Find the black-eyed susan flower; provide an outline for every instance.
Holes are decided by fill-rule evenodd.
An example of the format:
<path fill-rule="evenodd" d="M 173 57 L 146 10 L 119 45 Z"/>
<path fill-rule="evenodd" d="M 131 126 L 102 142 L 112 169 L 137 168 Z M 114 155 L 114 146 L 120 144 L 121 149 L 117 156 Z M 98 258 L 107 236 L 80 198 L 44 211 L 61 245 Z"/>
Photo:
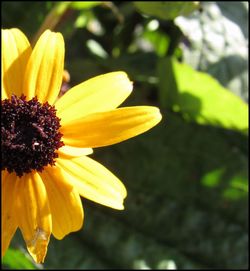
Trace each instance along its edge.
<path fill-rule="evenodd" d="M 2 186 L 2 253 L 5 253 L 16 230 L 20 228 L 30 254 L 37 263 L 43 262 L 46 254 L 51 233 L 58 239 L 62 239 L 68 233 L 79 230 L 83 223 L 83 210 L 80 196 L 115 209 L 124 209 L 123 201 L 126 196 L 126 190 L 121 181 L 102 165 L 87 156 L 92 153 L 92 148 L 102 147 L 120 142 L 144 132 L 156 125 L 162 119 L 158 108 L 149 106 L 140 106 L 117 108 L 129 95 L 132 90 L 132 84 L 124 72 L 111 72 L 88 80 L 74 87 L 58 99 L 64 67 L 64 41 L 62 35 L 48 30 L 41 35 L 33 50 L 26 36 L 18 29 L 2 30 L 2 97 L 1 108 Z"/>

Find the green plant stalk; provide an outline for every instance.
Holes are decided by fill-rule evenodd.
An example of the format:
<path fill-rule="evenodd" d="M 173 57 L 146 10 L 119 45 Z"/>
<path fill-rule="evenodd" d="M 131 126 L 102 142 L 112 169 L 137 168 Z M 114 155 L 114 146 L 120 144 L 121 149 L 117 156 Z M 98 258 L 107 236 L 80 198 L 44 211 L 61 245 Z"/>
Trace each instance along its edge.
<path fill-rule="evenodd" d="M 38 39 L 41 34 L 47 29 L 53 30 L 59 22 L 61 18 L 67 10 L 71 4 L 70 0 L 66 2 L 58 2 L 53 9 L 49 12 L 41 26 L 37 32 L 32 40 L 32 45 L 34 45 Z"/>

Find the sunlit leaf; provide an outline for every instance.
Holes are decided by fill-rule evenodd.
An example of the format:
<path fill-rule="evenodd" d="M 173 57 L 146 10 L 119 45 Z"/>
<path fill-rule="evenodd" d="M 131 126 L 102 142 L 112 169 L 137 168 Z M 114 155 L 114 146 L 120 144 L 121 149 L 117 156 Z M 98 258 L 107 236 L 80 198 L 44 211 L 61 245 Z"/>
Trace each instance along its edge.
<path fill-rule="evenodd" d="M 248 181 L 246 175 L 245 177 L 238 175 L 231 177 L 231 179 L 227 176 L 225 176 L 225 168 L 220 168 L 215 170 L 214 170 L 205 174 L 201 180 L 201 183 L 206 186 L 212 188 L 218 187 L 219 185 L 224 188 L 223 192 L 222 193 L 224 198 L 226 199 L 235 200 L 243 197 L 247 197 L 248 193 Z"/>
<path fill-rule="evenodd" d="M 234 176 L 230 181 L 230 185 L 234 188 L 242 191 L 246 193 L 248 193 L 248 183 L 246 179 L 245 178 L 237 177 L 239 176 Z"/>
<path fill-rule="evenodd" d="M 236 200 L 240 199 L 241 197 L 246 195 L 243 191 L 235 189 L 236 188 L 228 187 L 227 189 L 223 191 L 223 196 L 225 199 Z"/>
<path fill-rule="evenodd" d="M 2 260 L 2 264 L 7 267 L 13 269 L 38 269 L 37 266 L 34 265 L 32 260 L 26 257 L 24 253 L 17 249 L 15 249 L 9 248 L 6 253 Z"/>
<path fill-rule="evenodd" d="M 73 9 L 79 10 L 86 9 L 90 9 L 98 5 L 102 4 L 102 1 L 72 1 L 70 7 Z"/>
<path fill-rule="evenodd" d="M 107 52 L 106 52 L 100 44 L 94 40 L 91 39 L 86 42 L 86 45 L 93 54 L 102 58 L 107 58 L 108 56 Z"/>
<path fill-rule="evenodd" d="M 220 183 L 222 175 L 225 171 L 225 169 L 217 169 L 211 172 L 209 172 L 205 175 L 203 177 L 201 181 L 202 184 L 209 187 L 213 187 L 218 185 Z"/>
<path fill-rule="evenodd" d="M 198 8 L 199 8 L 199 2 L 189 1 L 191 2 L 181 2 L 175 1 L 177 2 L 173 2 L 165 1 L 167 2 L 162 1 L 158 1 L 146 2 L 140 1 L 142 2 L 133 2 L 137 9 L 141 12 L 150 15 L 155 16 L 161 19 L 169 20 L 173 19 L 178 16 L 183 15 L 187 15 Z"/>
<path fill-rule="evenodd" d="M 147 40 L 153 45 L 154 49 L 158 56 L 165 56 L 169 46 L 170 41 L 168 36 L 160 31 L 146 31 L 143 33 L 143 37 Z"/>
<path fill-rule="evenodd" d="M 237 96 L 220 85 L 218 81 L 213 78 L 208 74 L 196 71 L 191 67 L 185 64 L 181 64 L 172 58 L 166 58 L 159 61 L 158 69 L 160 81 L 160 92 L 162 104 L 171 108 L 175 111 L 181 113 L 186 119 L 194 121 L 200 124 L 206 124 L 218 126 L 229 129 L 234 129 L 248 134 L 248 105 Z"/>

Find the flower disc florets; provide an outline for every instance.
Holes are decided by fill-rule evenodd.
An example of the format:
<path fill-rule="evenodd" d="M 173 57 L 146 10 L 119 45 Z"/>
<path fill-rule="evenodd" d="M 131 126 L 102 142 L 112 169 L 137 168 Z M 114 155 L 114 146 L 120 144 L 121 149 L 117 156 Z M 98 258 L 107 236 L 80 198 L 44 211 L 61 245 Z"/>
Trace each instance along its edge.
<path fill-rule="evenodd" d="M 59 156 L 55 151 L 64 145 L 61 139 L 62 135 L 59 131 L 60 124 L 60 120 L 56 115 L 56 108 L 47 103 L 41 104 L 35 97 L 27 102 L 24 95 L 19 98 L 13 94 L 10 99 L 6 99 L 2 101 L 1 112 L 1 141 L 2 161 L 1 168 L 2 170 L 7 169 L 9 173 L 14 172 L 20 177 L 25 173 L 29 173 L 33 170 L 42 171 L 45 166 L 55 164 L 55 158 Z"/>

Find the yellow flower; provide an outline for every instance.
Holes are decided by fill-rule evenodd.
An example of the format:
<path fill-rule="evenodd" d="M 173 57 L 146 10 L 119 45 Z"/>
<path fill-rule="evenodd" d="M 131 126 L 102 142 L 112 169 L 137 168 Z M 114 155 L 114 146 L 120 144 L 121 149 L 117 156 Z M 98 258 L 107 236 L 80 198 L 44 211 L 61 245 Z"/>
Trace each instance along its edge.
<path fill-rule="evenodd" d="M 83 223 L 83 211 L 80 196 L 115 209 L 124 209 L 123 201 L 126 196 L 126 190 L 122 182 L 103 166 L 87 156 L 93 152 L 92 148 L 106 146 L 120 142 L 149 130 L 161 120 L 161 115 L 158 108 L 149 106 L 140 106 L 117 108 L 129 95 L 132 90 L 132 84 L 125 73 L 120 71 L 108 73 L 88 80 L 74 87 L 58 99 L 64 68 L 64 41 L 62 35 L 48 30 L 42 34 L 33 50 L 26 36 L 18 29 L 2 30 L 2 103 L 1 107 L 2 165 L 2 255 L 4 255 L 17 228 L 20 228 L 30 254 L 37 263 L 44 262 L 51 233 L 58 239 L 62 239 L 68 233 L 79 230 Z"/>

